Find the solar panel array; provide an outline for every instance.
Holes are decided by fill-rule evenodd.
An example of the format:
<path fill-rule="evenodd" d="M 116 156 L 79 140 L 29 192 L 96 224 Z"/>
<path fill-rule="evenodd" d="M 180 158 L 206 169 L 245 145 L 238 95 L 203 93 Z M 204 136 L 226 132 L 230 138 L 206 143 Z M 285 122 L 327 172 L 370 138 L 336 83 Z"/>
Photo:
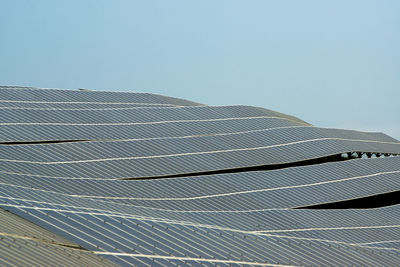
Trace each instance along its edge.
<path fill-rule="evenodd" d="M 59 266 L 61 262 L 73 266 L 115 266 L 117 265 L 87 250 L 82 250 L 80 246 L 68 240 L 46 230 L 22 218 L 0 208 L 0 248 L 1 254 L 0 261 L 2 266 L 32 266 L 40 264 L 48 266 Z"/>
<path fill-rule="evenodd" d="M 384 134 L 315 127 L 295 117 L 265 109 L 246 106 L 211 107 L 188 101 L 149 94 L 41 89 L 3 86 L 0 90 L 0 207 L 12 213 L 0 212 L 0 220 L 6 222 L 0 242 L 2 248 L 13 244 L 12 255 L 30 254 L 29 262 L 51 266 L 54 259 L 70 255 L 70 265 L 175 266 L 339 266 L 345 265 L 396 266 L 400 265 L 400 205 L 368 209 L 309 209 L 305 207 L 387 195 L 400 190 L 400 142 Z M 18 264 L 22 258 L 8 255 L 9 249 L 0 251 L 0 265 Z M 363 153 L 374 157 L 339 160 L 342 153 Z M 16 231 L 12 226 L 16 217 L 20 226 Z M 29 244 L 20 242 L 37 242 L 36 250 Z M 48 262 L 40 262 L 45 252 Z M 43 237 L 38 242 L 37 233 Z"/>

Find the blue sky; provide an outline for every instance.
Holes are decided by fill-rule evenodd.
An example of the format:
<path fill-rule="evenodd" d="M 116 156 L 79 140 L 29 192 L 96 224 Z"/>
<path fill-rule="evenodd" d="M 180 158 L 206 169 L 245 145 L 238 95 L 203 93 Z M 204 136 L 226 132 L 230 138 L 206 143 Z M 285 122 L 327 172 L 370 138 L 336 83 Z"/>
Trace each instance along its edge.
<path fill-rule="evenodd" d="M 342 0 L 328 1 L 208 0 L 195 1 L 185 0 L 136 1 L 132 0 L 71 0 L 65 1 L 43 0 L 0 0 L 0 85 L 22 85 L 51 88 L 87 88 L 100 90 L 149 92 L 189 99 L 211 105 L 223 105 L 242 104 L 259 106 L 294 115 L 317 126 L 354 129 L 370 131 L 382 131 L 400 140 L 400 1 L 379 0 L 373 1 Z"/>

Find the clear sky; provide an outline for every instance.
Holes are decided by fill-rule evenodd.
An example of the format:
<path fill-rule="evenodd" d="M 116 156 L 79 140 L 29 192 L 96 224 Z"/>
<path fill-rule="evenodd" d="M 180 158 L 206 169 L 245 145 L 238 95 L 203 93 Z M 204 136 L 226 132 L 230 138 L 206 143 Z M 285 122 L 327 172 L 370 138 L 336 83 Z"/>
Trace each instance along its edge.
<path fill-rule="evenodd" d="M 0 0 L 0 85 L 21 85 L 50 88 L 86 88 L 99 90 L 149 92 L 183 98 L 211 105 L 223 105 L 242 104 L 259 106 L 294 115 L 317 126 L 354 129 L 370 131 L 382 131 L 400 140 L 400 1 L 336 0 L 327 1 L 293 0 L 244 0 L 240 1 L 230 0 L 141 0 Z"/>

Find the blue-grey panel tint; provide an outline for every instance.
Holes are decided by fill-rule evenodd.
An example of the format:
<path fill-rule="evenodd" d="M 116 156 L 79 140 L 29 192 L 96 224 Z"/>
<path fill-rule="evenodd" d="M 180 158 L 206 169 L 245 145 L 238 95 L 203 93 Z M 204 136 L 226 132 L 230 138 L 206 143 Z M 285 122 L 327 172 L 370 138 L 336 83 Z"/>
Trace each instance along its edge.
<path fill-rule="evenodd" d="M 54 89 L 22 88 L 10 87 L 4 86 L 0 88 L 0 101 L 4 102 L 7 101 L 19 101 L 23 102 L 27 101 L 54 102 L 75 102 L 118 103 L 154 103 L 165 104 L 186 105 L 190 106 L 195 105 L 199 105 L 198 103 L 176 98 L 147 93 L 114 92 L 79 90 L 64 90 Z"/>
<path fill-rule="evenodd" d="M 159 215 L 155 218 L 142 218 L 132 215 L 127 209 L 127 213 L 109 213 L 105 211 L 109 208 L 104 205 L 104 211 L 89 210 L 85 211 L 73 209 L 74 203 L 64 202 L 63 206 L 57 206 L 32 202 L 28 200 L 18 200 L 18 202 L 6 203 L 1 204 L 14 212 L 52 231 L 57 232 L 91 250 L 95 250 L 98 255 L 118 253 L 127 261 L 132 257 L 136 263 L 138 257 L 151 259 L 174 257 L 181 259 L 187 258 L 208 262 L 214 260 L 230 262 L 282 264 L 309 265 L 344 265 L 351 255 L 353 264 L 394 265 L 400 260 L 400 254 L 373 248 L 362 248 L 356 244 L 314 238 L 301 238 L 245 231 L 234 229 L 192 224 L 176 221 L 167 222 Z M 352 231 L 349 235 L 353 234 L 357 237 L 357 232 Z M 267 219 L 266 224 L 275 224 Z M 81 202 L 81 206 L 86 206 L 85 202 Z M 297 220 L 296 216 L 292 216 L 293 220 Z M 392 238 L 398 238 L 396 233 Z"/>
<path fill-rule="evenodd" d="M 196 136 L 238 132 L 250 131 L 275 128 L 280 127 L 296 127 L 298 123 L 281 118 L 255 117 L 253 118 L 244 118 L 224 119 L 200 121 L 182 121 L 166 122 L 144 123 L 122 123 L 117 125 L 113 124 L 85 125 L 0 125 L 0 142 L 44 141 L 71 140 L 89 140 L 134 139 L 157 138 L 187 136 Z"/>
<path fill-rule="evenodd" d="M 250 210 L 272 208 L 289 208 L 314 205 L 329 202 L 334 202 L 374 195 L 395 191 L 400 187 L 400 157 L 390 157 L 388 158 L 362 159 L 349 161 L 329 163 L 314 166 L 296 167 L 272 171 L 245 172 L 230 174 L 150 180 L 130 180 L 126 181 L 116 180 L 81 179 L 60 179 L 56 177 L 45 177 L 14 174 L 0 171 L 0 182 L 14 186 L 54 192 L 68 196 L 82 197 L 155 208 L 173 210 Z"/>
<path fill-rule="evenodd" d="M 400 186 L 400 157 L 360 159 L 322 164 L 316 160 L 312 166 L 294 167 L 277 170 L 230 173 L 187 177 L 188 174 L 256 166 L 298 162 L 348 152 L 370 152 L 400 154 L 400 142 L 383 134 L 319 128 L 313 127 L 294 117 L 265 109 L 244 106 L 222 107 L 206 107 L 189 101 L 149 94 L 55 90 L 0 86 L 0 142 L 102 139 L 102 142 L 82 142 L 58 144 L 0 145 L 0 207 L 8 210 L 35 225 L 32 229 L 19 230 L 10 218 L 0 225 L 0 265 L 37 265 L 41 255 L 49 254 L 48 265 L 55 265 L 82 252 L 79 246 L 90 251 L 91 258 L 79 265 L 94 265 L 94 254 L 108 259 L 121 266 L 280 266 L 399 266 L 400 205 L 374 209 L 342 210 L 308 210 L 291 208 L 357 198 L 396 191 Z M 55 238 L 55 243 L 44 249 L 51 240 L 47 234 L 40 243 L 35 241 L 38 226 L 64 238 Z M 169 175 L 183 175 L 178 178 L 139 180 L 122 180 L 116 178 L 148 178 Z M 47 252 L 62 244 L 69 244 L 62 252 Z"/>
<path fill-rule="evenodd" d="M 205 136 L 126 141 L 100 142 L 89 142 L 43 145 L 7 146 L 0 146 L 0 167 L 6 171 L 12 170 L 16 173 L 55 176 L 59 177 L 104 178 L 129 178 L 152 177 L 182 174 L 265 165 L 280 164 L 294 162 L 354 151 L 389 153 L 400 154 L 400 142 L 393 142 L 381 141 L 376 135 L 359 132 L 311 127 L 297 127 L 265 130 L 236 134 L 223 134 L 211 136 Z"/>
<path fill-rule="evenodd" d="M 213 107 L 205 106 L 197 106 L 195 107 L 144 107 L 122 108 L 94 109 L 80 110 L 82 109 L 5 109 L 7 108 L 0 109 L 0 122 L 3 124 L 21 124 L 19 125 L 33 124 L 94 124 L 154 122 L 165 121 L 196 120 L 206 120 L 230 118 L 253 117 L 260 117 L 265 116 L 282 118 L 296 122 L 303 125 L 308 124 L 294 117 L 267 109 L 248 106 L 217 106 Z"/>

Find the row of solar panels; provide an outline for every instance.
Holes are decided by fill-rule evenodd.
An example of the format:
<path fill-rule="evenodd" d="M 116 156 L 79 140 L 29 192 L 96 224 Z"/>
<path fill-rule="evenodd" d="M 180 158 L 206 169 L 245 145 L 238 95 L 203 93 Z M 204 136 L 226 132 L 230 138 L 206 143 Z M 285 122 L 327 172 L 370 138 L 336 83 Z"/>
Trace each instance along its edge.
<path fill-rule="evenodd" d="M 55 104 L 59 103 L 86 104 L 101 104 L 105 103 L 110 104 L 162 104 L 182 106 L 191 106 L 200 105 L 200 104 L 187 100 L 153 94 L 147 93 L 136 93 L 114 92 L 110 92 L 98 91 L 94 92 L 86 90 L 65 90 L 43 89 L 29 87 L 7 86 L 0 86 L 0 102 L 18 102 L 20 103 L 19 107 L 25 107 L 25 103 L 44 103 L 42 104 L 50 103 Z"/>
<path fill-rule="evenodd" d="M 0 168 L 14 171 L 21 174 L 42 175 L 58 177 L 97 178 L 103 179 L 156 177 L 183 174 L 198 173 L 210 171 L 295 162 L 338 154 L 346 152 L 358 151 L 400 154 L 400 142 L 393 142 L 384 136 L 341 130 L 326 129 L 313 127 L 295 127 L 256 131 L 237 134 L 225 134 L 210 136 L 124 141 L 98 142 L 87 142 L 22 146 L 0 146 Z"/>
<path fill-rule="evenodd" d="M 399 157 L 390 157 L 388 158 L 377 158 L 338 162 L 317 165 L 283 169 L 270 171 L 244 172 L 202 176 L 144 180 L 135 181 L 129 180 L 122 181 L 107 179 L 82 179 L 51 177 L 31 175 L 24 175 L 1 171 L 0 181 L 22 186 L 29 186 L 66 194 L 99 197 L 130 198 L 134 200 L 159 199 L 199 198 L 208 195 L 228 194 L 238 192 L 256 191 L 265 188 L 272 188 L 297 187 L 303 185 L 305 180 L 310 184 L 316 184 L 349 179 L 353 177 L 367 177 L 374 174 L 395 172 L 399 167 Z M 206 186 L 213 183 L 213 187 Z"/>
<path fill-rule="evenodd" d="M 50 141 L 79 140 L 100 140 L 133 139 L 163 138 L 168 137 L 210 135 L 268 129 L 283 127 L 288 127 L 299 126 L 295 123 L 285 119 L 266 117 L 256 117 L 252 118 L 241 118 L 219 119 L 203 121 L 182 121 L 166 122 L 144 123 L 98 124 L 54 125 L 41 124 L 35 125 L 31 124 L 21 125 L 0 125 L 0 143 L 19 142 Z"/>
<path fill-rule="evenodd" d="M 145 93 L 135 93 L 113 92 L 61 90 L 42 89 L 26 87 L 0 86 L 0 109 L 43 110 L 41 109 L 61 110 L 68 113 L 69 110 L 74 113 L 79 117 L 87 117 L 88 115 L 81 112 L 78 114 L 72 109 L 81 109 L 85 110 L 96 109 L 100 111 L 90 116 L 93 119 L 100 119 L 109 116 L 106 110 L 119 109 L 134 109 L 141 105 L 144 106 L 159 105 L 160 107 L 175 106 L 193 106 L 191 107 L 201 106 L 201 104 L 186 100 Z M 293 116 L 261 108 L 237 106 L 239 107 L 210 107 L 213 109 L 236 109 L 243 110 L 237 116 L 242 117 L 246 114 L 258 113 L 273 114 L 274 116 L 287 118 L 301 123 L 305 122 Z M 150 112 L 155 112 L 154 117 L 163 116 L 171 111 L 162 109 L 161 112 L 156 110 L 150 110 Z M 133 111 L 138 113 L 133 113 L 131 119 L 136 119 L 143 116 L 147 117 L 149 114 L 141 114 L 140 111 Z M 35 122 L 41 118 L 46 113 L 38 113 Z M 222 112 L 213 110 L 217 114 L 207 113 L 210 118 Z M 200 112 L 207 112 L 207 107 L 205 111 L 200 108 Z M 182 113 L 189 112 L 184 108 Z M 25 112 L 23 117 L 30 116 Z M 7 113 L 5 115 L 0 117 L 7 117 Z M 57 115 L 63 116 L 58 113 Z"/>
<path fill-rule="evenodd" d="M 197 211 L 256 210 L 256 209 L 291 208 L 302 206 L 308 206 L 330 202 L 334 202 L 380 194 L 395 191 L 400 187 L 400 182 L 397 178 L 400 174 L 400 157 L 365 159 L 352 161 L 329 163 L 322 165 L 282 169 L 273 171 L 264 171 L 179 178 L 138 181 L 99 180 L 95 179 L 78 180 L 74 179 L 56 179 L 52 177 L 42 177 L 1 172 L 0 182 L 11 185 L 6 189 L 10 192 L 19 188 L 30 188 L 41 191 L 57 192 L 61 196 L 81 197 L 151 208 L 170 210 Z"/>
<path fill-rule="evenodd" d="M 53 110 L 11 109 L 0 109 L 0 142 L 35 141 L 74 140 L 96 140 L 109 139 L 169 137 L 191 135 L 209 135 L 221 133 L 234 132 L 293 126 L 308 125 L 308 124 L 296 118 L 279 113 L 264 109 L 243 106 L 211 107 L 203 106 L 201 107 L 164 108 L 143 108 L 100 110 Z"/>
<path fill-rule="evenodd" d="M 400 153 L 400 143 L 384 135 L 356 132 L 357 131 L 329 129 L 303 126 L 305 127 L 288 127 L 258 130 L 236 133 L 217 134 L 210 136 L 190 136 L 152 139 L 129 140 L 118 140 L 95 142 L 86 142 L 51 144 L 44 144 L 29 146 L 0 146 L 0 159 L 4 161 L 10 160 L 14 161 L 55 162 L 76 162 L 90 160 L 147 158 L 164 156 L 201 154 L 208 153 L 221 153 L 235 151 L 258 150 L 269 148 L 284 147 L 289 150 L 292 145 L 305 144 L 311 144 L 317 141 L 334 141 L 339 144 L 344 142 L 359 143 L 365 147 L 365 151 L 387 153 Z M 352 151 L 364 151 L 362 150 L 348 150 Z"/>
<path fill-rule="evenodd" d="M 261 117 L 273 117 L 290 119 L 300 124 L 306 124 L 300 120 L 267 109 L 245 106 L 224 106 L 218 107 L 204 106 L 198 107 L 183 107 L 143 108 L 109 109 L 94 109 L 84 110 L 78 109 L 74 110 L 48 109 L 0 109 L 1 121 L 3 125 L 12 124 L 101 124 L 145 123 L 168 121 L 176 122 L 177 121 L 186 121 L 209 120 L 232 118 Z"/>

